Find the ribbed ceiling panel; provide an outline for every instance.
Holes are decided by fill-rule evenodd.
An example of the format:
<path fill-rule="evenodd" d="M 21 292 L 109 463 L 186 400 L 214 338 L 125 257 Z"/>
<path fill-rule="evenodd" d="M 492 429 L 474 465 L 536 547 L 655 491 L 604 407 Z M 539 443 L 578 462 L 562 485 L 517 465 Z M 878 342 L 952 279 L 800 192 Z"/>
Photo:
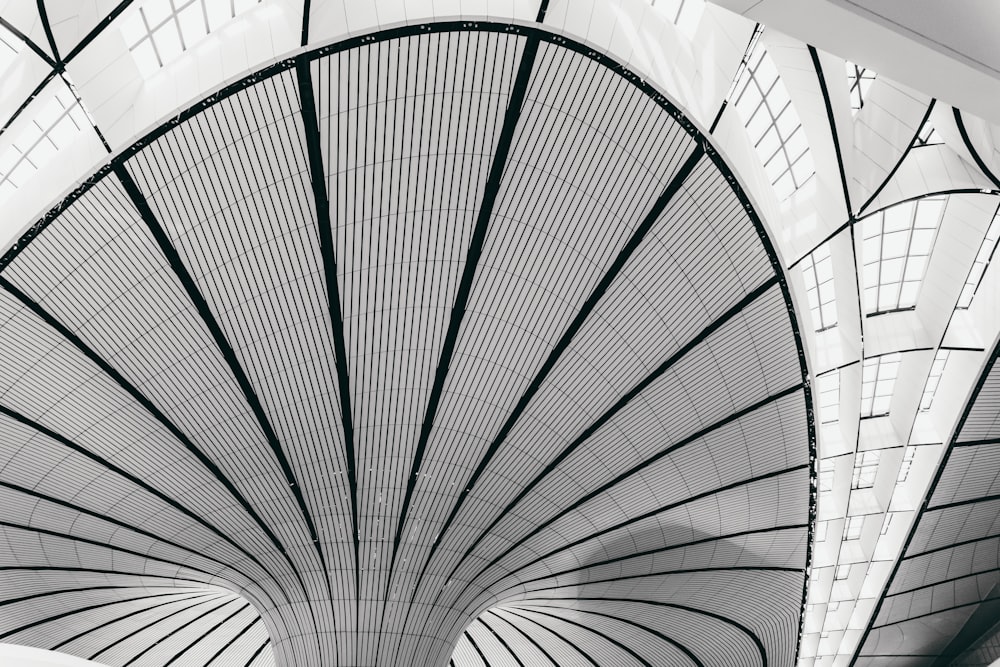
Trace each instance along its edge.
<path fill-rule="evenodd" d="M 719 156 L 684 116 L 641 80 L 588 48 L 528 26 L 463 23 L 415 26 L 364 36 L 275 64 L 183 112 L 110 163 L 36 227 L 4 260 L 0 279 L 0 502 L 10 509 L 0 527 L 0 635 L 7 640 L 66 651 L 113 665 L 656 665 L 794 665 L 808 553 L 812 428 L 802 355 L 788 294 L 765 232 Z"/>

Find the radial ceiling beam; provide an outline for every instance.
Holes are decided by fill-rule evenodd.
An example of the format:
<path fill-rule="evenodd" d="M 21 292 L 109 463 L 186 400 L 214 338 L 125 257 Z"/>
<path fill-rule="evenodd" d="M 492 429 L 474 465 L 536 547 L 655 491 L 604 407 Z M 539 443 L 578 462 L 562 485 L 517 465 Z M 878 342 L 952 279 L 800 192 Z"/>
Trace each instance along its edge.
<path fill-rule="evenodd" d="M 708 0 L 714 3 L 823 50 L 852 61 L 887 77 L 994 123 L 1000 123 L 1000 57 L 1000 52 L 995 47 L 995 31 L 1000 22 L 1000 5 L 993 0 L 967 0 L 958 3 L 928 0 Z"/>

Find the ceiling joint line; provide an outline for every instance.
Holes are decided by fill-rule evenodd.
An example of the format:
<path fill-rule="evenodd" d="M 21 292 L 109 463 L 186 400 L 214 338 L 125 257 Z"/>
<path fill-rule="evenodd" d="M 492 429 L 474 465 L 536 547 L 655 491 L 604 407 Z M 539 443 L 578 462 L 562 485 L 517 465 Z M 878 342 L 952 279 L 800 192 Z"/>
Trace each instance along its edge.
<path fill-rule="evenodd" d="M 536 16 L 535 23 L 544 23 L 545 18 L 548 8 L 549 0 L 541 0 L 539 8 Z"/>
<path fill-rule="evenodd" d="M 570 347 L 575 337 L 607 292 L 663 214 L 672 199 L 680 190 L 705 153 L 701 144 L 695 143 L 692 151 L 643 219 L 636 227 L 634 232 L 583 304 L 572 321 L 553 348 L 486 450 L 450 512 L 439 533 L 439 538 L 432 547 L 426 562 L 429 562 L 456 518 L 465 501 L 469 497 L 491 462 L 525 412 L 527 408 L 563 355 Z M 479 534 L 481 539 L 488 531 Z M 418 578 L 417 587 L 422 578 Z M 562 453 L 569 451 L 573 445 Z M 551 471 L 547 469 L 543 474 Z"/>
<path fill-rule="evenodd" d="M 281 553 L 286 551 L 280 541 L 242 494 L 217 465 L 146 396 L 120 372 L 83 341 L 79 336 L 58 320 L 41 305 L 0 274 L 0 288 L 6 291 L 66 340 L 93 363 L 165 428 L 209 472 L 214 476 L 257 524 Z"/>
<path fill-rule="evenodd" d="M 859 219 L 865 216 L 866 209 L 870 206 L 892 179 L 907 157 L 917 141 L 920 131 L 928 120 L 937 100 L 931 99 L 923 117 L 919 123 L 913 137 L 889 172 L 874 191 L 857 212 L 856 216 L 851 217 Z"/>
<path fill-rule="evenodd" d="M 301 39 L 300 46 L 305 46 L 308 44 L 309 36 L 310 18 L 311 10 L 311 0 L 303 0 L 303 11 L 301 33 Z"/>
<path fill-rule="evenodd" d="M 329 319 L 334 345 L 334 357 L 344 439 L 345 455 L 350 496 L 352 524 L 351 533 L 353 541 L 356 625 L 360 608 L 360 551 L 357 470 L 351 391 L 338 272 L 323 157 L 317 110 L 309 59 L 306 55 L 302 55 L 295 61 L 310 176 L 324 272 Z M 334 598 L 330 578 L 325 576 L 332 606 Z"/>
<path fill-rule="evenodd" d="M 220 598 L 222 594 L 210 592 L 204 592 L 194 595 L 177 593 L 173 593 L 174 596 L 185 595 L 187 596 L 150 606 L 138 609 L 105 621 L 99 624 L 81 631 L 57 644 L 50 649 L 57 651 L 63 647 L 89 634 L 103 630 L 109 626 L 122 621 L 147 612 L 151 609 L 159 608 L 172 604 L 184 603 L 193 600 L 200 600 L 197 604 L 206 603 Z M 189 605 L 181 607 L 175 614 L 190 608 L 195 605 Z"/>
<path fill-rule="evenodd" d="M 160 644 L 209 615 L 238 600 L 234 599 L 230 599 L 215 607 L 205 611 L 164 635 L 155 642 L 148 644 L 146 648 L 132 657 L 129 661 L 124 663 L 121 667 L 128 667 L 133 664 Z"/>
<path fill-rule="evenodd" d="M 59 63 L 52 59 L 52 57 L 42 49 L 32 40 L 15 26 L 0 15 L 0 26 L 2 26 L 27 45 L 29 49 L 45 62 L 52 68 L 55 69 L 59 67 Z"/>
<path fill-rule="evenodd" d="M 227 364 L 276 459 L 301 513 L 320 564 L 325 572 L 327 567 L 314 522 L 306 504 L 302 491 L 295 478 L 281 444 L 240 362 L 200 290 L 145 197 L 125 166 L 117 163 L 113 169 L 127 195 L 143 220 L 198 313 Z M 280 545 L 279 550 L 290 563 L 304 592 L 308 591 L 298 567 L 294 565 L 286 549 Z M 310 598 L 309 607 L 316 623 L 314 606 Z"/>
<path fill-rule="evenodd" d="M 558 620 L 593 634 L 604 639 L 630 655 L 641 664 L 647 667 L 653 667 L 651 663 L 625 644 L 618 640 L 594 628 L 553 613 L 542 611 L 532 608 L 530 601 L 526 601 L 527 604 L 522 603 L 517 607 L 520 609 Z"/>
<path fill-rule="evenodd" d="M 929 511 L 929 505 L 934 495 L 955 450 L 955 444 L 959 438 L 980 394 L 1000 356 L 1000 343 L 997 343 L 984 365 L 979 377 L 966 402 L 961 414 L 954 427 L 946 450 L 942 456 L 930 484 L 911 524 L 906 540 L 897 554 L 892 570 L 882 586 L 865 630 L 860 639 L 848 667 L 854 667 L 863 650 L 877 618 L 887 597 L 887 593 L 893 584 L 901 566 L 907 558 L 907 553 L 922 521 L 924 514 Z"/>
<path fill-rule="evenodd" d="M 37 5 L 40 19 L 49 45 L 55 60 L 61 63 L 58 48 L 53 35 L 50 22 L 49 21 L 45 4 L 45 0 L 37 0 Z"/>
<path fill-rule="evenodd" d="M 672 645 L 683 653 L 694 663 L 695 667 L 705 667 L 704 663 L 689 649 L 677 640 L 672 639 L 668 636 L 651 627 L 643 625 L 635 621 L 610 614 L 589 609 L 575 609 L 576 613 L 581 613 L 608 618 L 625 624 L 630 625 L 650 633 L 656 636 L 660 639 Z M 532 600 L 532 606 L 542 607 L 556 609 L 560 609 L 560 607 L 537 604 Z"/>
<path fill-rule="evenodd" d="M 121 604 L 178 595 L 175 593 L 159 593 L 150 595 L 139 595 L 133 598 L 119 599 L 73 608 L 67 611 L 37 619 L 33 621 L 6 631 L 0 635 L 1 641 L 19 633 L 50 622 L 59 621 L 74 615 Z"/>
<path fill-rule="evenodd" d="M 509 607 L 504 607 L 503 611 L 541 628 L 554 636 L 588 661 L 594 667 L 601 667 L 588 653 L 584 651 L 575 643 L 568 639 L 562 634 L 550 627 L 541 623 L 534 619 Z"/>
<path fill-rule="evenodd" d="M 52 430 L 1 403 L 0 414 L 5 416 L 57 442 L 71 450 L 91 460 L 132 483 L 207 529 L 238 550 L 270 576 L 276 583 L 280 581 L 250 552 L 201 516 L 183 506 L 176 500 L 159 491 L 129 472 Z M 279 588 L 288 600 L 292 599 L 279 584 Z"/>
<path fill-rule="evenodd" d="M 250 667 L 254 663 L 257 658 L 270 643 L 270 639 L 268 636 L 265 640 L 248 659 L 244 666 L 245 667 Z"/>
<path fill-rule="evenodd" d="M 245 610 L 251 605 L 245 601 L 243 605 L 208 629 L 201 635 L 195 639 L 186 647 L 177 653 L 168 661 L 162 667 L 168 667 L 173 664 L 183 655 L 195 647 L 199 643 L 220 627 Z"/>
<path fill-rule="evenodd" d="M 776 284 L 779 278 L 775 275 L 753 290 L 722 314 L 663 362 L 653 371 L 626 393 L 580 434 L 510 501 L 507 505 L 488 527 L 484 529 L 455 566 L 448 578 L 452 578 L 461 565 L 482 541 L 526 496 L 564 461 L 652 384 L 670 370 L 673 366 L 716 331 L 733 318 L 741 313 Z"/>
<path fill-rule="evenodd" d="M 219 657 L 257 624 L 263 621 L 262 617 L 258 615 L 254 618 L 239 632 L 213 654 L 206 663 L 204 667 L 210 667 Z"/>
<path fill-rule="evenodd" d="M 517 654 L 510 646 L 504 638 L 494 629 L 489 625 L 481 615 L 476 619 L 492 634 L 511 657 L 516 662 L 519 667 L 525 667 L 523 661 L 519 658 Z"/>
<path fill-rule="evenodd" d="M 413 493 L 444 388 L 482 253 L 491 217 L 499 195 L 503 177 L 530 81 L 540 42 L 538 34 L 533 31 L 525 41 L 517 71 L 511 90 L 473 231 L 436 370 L 407 483 L 394 537 L 389 571 L 387 576 L 384 599 L 388 599 L 402 536 Z M 384 621 L 386 604 L 383 608 L 379 631 L 380 639 Z M 403 624 L 405 628 L 412 605 L 408 609 Z M 414 597 L 420 585 L 419 579 L 413 590 Z M 399 637 L 401 644 L 402 632 Z"/>
<path fill-rule="evenodd" d="M 957 108 L 953 108 L 953 113 L 956 124 L 963 142 L 980 171 L 993 183 L 996 188 L 1000 189 L 1000 180 L 990 169 L 972 143 L 972 142 L 960 110 Z"/>
<path fill-rule="evenodd" d="M 679 549 L 684 549 L 704 544 L 766 533 L 807 528 L 809 524 L 791 524 L 736 532 L 724 535 L 713 536 L 683 543 L 669 545 L 591 563 L 543 575 L 533 579 L 519 580 L 516 585 L 528 584 L 585 570 L 619 563 L 635 558 L 647 556 Z M 803 568 L 777 568 L 789 571 L 801 571 Z M 694 569 L 682 570 L 688 572 L 695 571 Z"/>
<path fill-rule="evenodd" d="M 558 662 L 549 654 L 541 644 L 527 633 L 507 619 L 497 613 L 494 609 L 489 609 L 485 612 L 502 621 L 522 636 L 540 651 L 550 662 L 555 667 L 560 667 Z"/>
<path fill-rule="evenodd" d="M 466 629 L 463 634 L 483 662 L 486 667 L 492 667 L 489 661 L 475 640 L 469 632 Z"/>
<path fill-rule="evenodd" d="M 823 99 L 836 156 L 838 171 L 847 212 L 849 219 L 853 219 L 853 208 L 851 204 L 849 189 L 844 164 L 840 140 L 827 84 L 818 53 L 815 47 L 810 45 L 808 48 L 816 73 Z"/>
<path fill-rule="evenodd" d="M 681 604 L 635 598 L 603 597 L 588 597 L 583 596 L 572 598 L 559 598 L 555 597 L 547 598 L 546 601 L 568 601 L 615 602 L 633 604 L 642 604 L 680 610 L 696 615 L 701 615 L 716 620 L 733 627 L 750 638 L 757 648 L 761 661 L 762 667 L 768 667 L 767 652 L 759 636 L 748 627 L 731 618 L 706 610 Z"/>
<path fill-rule="evenodd" d="M 99 514 L 66 501 L 8 482 L 0 480 L 0 488 L 5 488 L 34 498 L 40 501 L 54 504 L 118 527 L 123 530 L 130 531 L 188 553 L 199 556 L 207 560 L 229 569 L 250 581 L 254 581 L 253 577 L 240 569 L 222 562 L 215 558 L 167 538 L 162 537 L 137 526 L 133 526 L 112 517 L 107 514 Z M 273 604 L 274 600 L 266 590 L 262 589 L 263 592 Z M 0 606 L 7 605 L 9 601 L 0 601 Z"/>
<path fill-rule="evenodd" d="M 591 533 L 584 537 L 563 545 L 514 568 L 510 568 L 507 573 L 492 581 L 481 589 L 488 590 L 507 577 L 539 563 L 561 552 L 566 551 L 587 542 L 661 514 L 710 497 L 741 487 L 748 486 L 784 475 L 811 468 L 810 464 L 803 464 L 778 470 L 734 482 L 724 486 L 706 491 L 659 507 L 609 527 Z M 535 529 L 526 537 L 497 557 L 479 571 L 466 585 L 456 598 L 461 597 L 473 582 L 493 567 L 497 566 L 503 558 L 536 534 L 570 512 L 583 505 L 580 501 L 572 507 L 560 513 Z"/>

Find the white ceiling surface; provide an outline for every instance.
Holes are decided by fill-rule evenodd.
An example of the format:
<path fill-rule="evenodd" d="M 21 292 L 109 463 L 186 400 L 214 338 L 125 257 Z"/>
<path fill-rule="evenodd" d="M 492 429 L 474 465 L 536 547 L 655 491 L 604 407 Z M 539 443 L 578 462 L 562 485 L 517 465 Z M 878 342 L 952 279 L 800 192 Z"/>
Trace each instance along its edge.
<path fill-rule="evenodd" d="M 68 654 L 19 645 L 0 643 L 0 662 L 7 667 L 108 667 L 105 664 L 86 660 Z"/>
<path fill-rule="evenodd" d="M 3 634 L 38 647 L 61 644 L 117 665 L 130 661 L 237 664 L 444 664 L 468 623 L 490 607 L 520 627 L 495 621 L 506 643 L 543 642 L 557 663 L 572 662 L 582 649 L 608 663 L 794 664 L 806 565 L 810 440 L 800 357 L 787 304 L 759 231 L 718 167 L 665 109 L 630 81 L 581 53 L 512 31 L 417 31 L 319 58 L 305 71 L 317 103 L 315 114 L 300 113 L 300 79 L 293 68 L 255 83 L 182 122 L 146 146 L 60 211 L 1 272 L 0 485 L 11 512 L 0 557 L 17 597 L 0 609 Z M 311 173 L 325 174 L 329 211 L 317 209 Z M 524 94 L 520 113 L 505 113 L 512 96 Z"/>
<path fill-rule="evenodd" d="M 1000 54 L 995 47 L 996 32 L 1000 24 L 1000 5 L 990 0 L 964 0 L 960 2 L 942 2 L 930 0 L 708 0 L 833 54 L 838 55 L 994 123 L 1000 122 Z"/>

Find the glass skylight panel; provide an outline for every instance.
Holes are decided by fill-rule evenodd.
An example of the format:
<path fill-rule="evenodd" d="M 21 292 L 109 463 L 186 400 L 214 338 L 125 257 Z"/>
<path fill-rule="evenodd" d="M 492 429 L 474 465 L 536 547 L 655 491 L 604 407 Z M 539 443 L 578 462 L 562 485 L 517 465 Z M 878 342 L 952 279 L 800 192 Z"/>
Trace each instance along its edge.
<path fill-rule="evenodd" d="M 850 62 L 845 62 L 846 69 L 849 86 L 850 101 L 852 111 L 855 115 L 862 108 L 869 89 L 875 78 L 875 72 Z"/>
<path fill-rule="evenodd" d="M 76 137 L 83 129 L 91 126 L 86 114 L 68 87 L 64 87 L 53 95 L 49 101 L 42 105 L 29 124 L 24 128 L 0 157 L 0 198 L 4 198 L 22 185 L 37 171 L 49 163 L 56 154 Z"/>
<path fill-rule="evenodd" d="M 879 451 L 867 451 L 861 453 L 856 458 L 852 479 L 852 489 L 863 489 L 870 488 L 874 486 L 880 455 Z"/>
<path fill-rule="evenodd" d="M 829 243 L 825 243 L 803 259 L 802 264 L 802 271 L 807 291 L 807 295 L 814 328 L 817 332 L 827 330 L 837 325 L 837 319 L 832 262 L 830 255 Z"/>
<path fill-rule="evenodd" d="M 819 491 L 822 493 L 832 491 L 833 487 L 834 464 L 832 460 L 826 459 L 820 461 L 820 468 L 818 478 Z"/>
<path fill-rule="evenodd" d="M 864 360 L 862 374 L 861 418 L 881 416 L 888 414 L 889 408 L 901 357 L 901 353 L 897 352 Z"/>
<path fill-rule="evenodd" d="M 735 104 L 752 142 L 763 164 L 766 175 L 774 187 L 779 201 L 784 200 L 801 187 L 816 171 L 801 122 L 792 104 L 786 87 L 780 77 L 773 61 L 758 39 L 753 43 L 749 57 L 739 76 L 735 89 Z"/>
<path fill-rule="evenodd" d="M 863 221 L 863 276 L 865 309 L 867 314 L 876 314 L 914 307 L 945 206 L 945 197 L 930 197 L 918 201 L 899 204 Z"/>
<path fill-rule="evenodd" d="M 861 516 L 848 517 L 845 526 L 843 536 L 843 541 L 856 540 L 860 538 L 863 525 L 863 517 Z"/>
<path fill-rule="evenodd" d="M 840 370 L 833 370 L 818 376 L 816 384 L 820 424 L 826 424 L 839 422 L 840 394 Z"/>
<path fill-rule="evenodd" d="M 946 364 L 949 356 L 949 351 L 939 349 L 936 354 L 924 389 L 920 405 L 920 411 L 926 411 L 930 409 Z"/>
<path fill-rule="evenodd" d="M 915 456 L 916 448 L 912 447 L 905 448 L 903 459 L 897 478 L 897 483 L 905 482 L 909 473 Z"/>
<path fill-rule="evenodd" d="M 914 146 L 919 147 L 933 145 L 943 144 L 944 142 L 928 119 L 918 132 Z"/>
<path fill-rule="evenodd" d="M 971 304 L 972 300 L 982 281 L 986 269 L 993 258 L 997 248 L 1000 237 L 1000 209 L 999 207 L 988 229 L 986 235 L 965 283 L 957 305 L 958 309 L 967 309 Z"/>
<path fill-rule="evenodd" d="M 173 60 L 227 22 L 258 4 L 261 0 L 149 0 L 123 20 L 121 29 L 127 45 L 143 75 L 147 77 Z"/>

